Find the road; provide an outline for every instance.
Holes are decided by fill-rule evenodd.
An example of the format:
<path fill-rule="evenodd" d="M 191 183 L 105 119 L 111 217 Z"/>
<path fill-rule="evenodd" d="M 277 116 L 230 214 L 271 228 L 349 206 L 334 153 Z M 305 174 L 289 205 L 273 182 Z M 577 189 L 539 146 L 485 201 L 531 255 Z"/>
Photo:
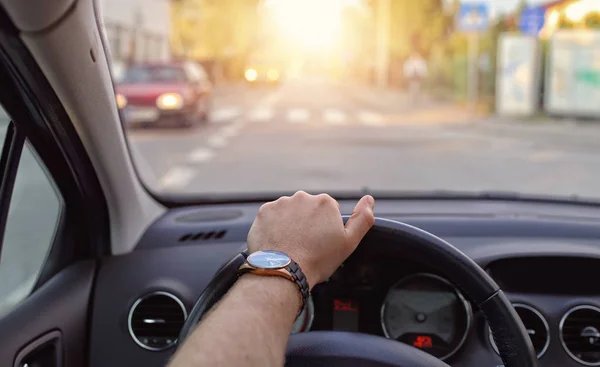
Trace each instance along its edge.
<path fill-rule="evenodd" d="M 467 112 L 453 106 L 425 101 L 421 108 L 409 105 L 405 97 L 384 95 L 378 98 L 355 87 L 321 80 L 294 80 L 276 88 L 253 88 L 238 86 L 217 98 L 211 123 L 188 130 L 164 129 L 130 130 L 128 134 L 140 174 L 150 187 L 158 191 L 184 193 L 223 193 L 290 191 L 301 189 L 311 192 L 320 192 L 363 189 L 405 191 L 449 190 L 470 191 L 476 190 L 515 191 L 534 194 L 600 196 L 600 171 L 594 168 L 600 165 L 600 128 L 567 125 L 549 128 L 542 125 L 498 124 L 471 118 Z"/>

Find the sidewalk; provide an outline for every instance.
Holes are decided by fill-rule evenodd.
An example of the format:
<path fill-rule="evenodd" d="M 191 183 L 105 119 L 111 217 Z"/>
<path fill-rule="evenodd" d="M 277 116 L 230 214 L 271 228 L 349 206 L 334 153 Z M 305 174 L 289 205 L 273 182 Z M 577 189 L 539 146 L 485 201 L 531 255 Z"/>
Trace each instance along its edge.
<path fill-rule="evenodd" d="M 494 124 L 520 125 L 527 126 L 541 126 L 552 129 L 552 128 L 568 126 L 580 126 L 590 128 L 600 128 L 600 119 L 596 120 L 572 118 L 561 118 L 542 115 L 532 116 L 528 117 L 492 115 L 487 118 L 486 122 Z"/>
<path fill-rule="evenodd" d="M 472 124 L 472 128 L 486 131 L 500 137 L 505 136 L 517 136 L 521 138 L 529 139 L 533 142 L 540 138 L 544 139 L 548 143 L 558 146 L 566 146 L 577 147 L 581 149 L 592 149 L 595 153 L 600 146 L 600 121 L 585 121 L 573 119 L 560 119 L 548 117 L 540 117 L 535 119 L 497 116 L 491 116 L 476 123 Z"/>
<path fill-rule="evenodd" d="M 341 85 L 343 92 L 350 99 L 357 103 L 386 114 L 388 122 L 401 124 L 405 123 L 414 124 L 465 124 L 472 123 L 476 120 L 480 120 L 481 116 L 475 115 L 464 106 L 453 102 L 437 100 L 426 94 L 423 95 L 420 102 L 416 105 L 412 104 L 409 96 L 407 92 L 399 89 L 382 89 L 372 86 L 357 84 L 352 84 L 348 85 Z"/>
<path fill-rule="evenodd" d="M 405 91 L 397 89 L 380 89 L 374 86 L 357 83 L 340 83 L 339 87 L 346 96 L 348 98 L 356 102 L 379 111 L 388 113 L 403 112 L 414 109 L 414 106 L 410 106 L 409 96 Z M 424 97 L 422 103 L 423 107 L 431 103 L 428 97 Z"/>

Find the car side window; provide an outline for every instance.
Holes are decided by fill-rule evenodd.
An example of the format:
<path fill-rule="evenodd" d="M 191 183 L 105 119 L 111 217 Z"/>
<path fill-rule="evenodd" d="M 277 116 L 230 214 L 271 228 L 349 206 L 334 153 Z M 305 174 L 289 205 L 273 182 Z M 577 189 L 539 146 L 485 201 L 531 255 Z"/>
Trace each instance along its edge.
<path fill-rule="evenodd" d="M 10 200 L 4 233 L 0 248 L 0 318 L 7 313 L 30 294 L 38 278 L 53 243 L 55 234 L 61 215 L 63 200 L 52 179 L 46 171 L 45 167 L 26 139 L 20 155 L 17 154 L 18 159 L 14 184 L 10 193 Z M 0 106 L 0 138 L 3 142 L 8 131 L 10 120 L 4 111 Z"/>

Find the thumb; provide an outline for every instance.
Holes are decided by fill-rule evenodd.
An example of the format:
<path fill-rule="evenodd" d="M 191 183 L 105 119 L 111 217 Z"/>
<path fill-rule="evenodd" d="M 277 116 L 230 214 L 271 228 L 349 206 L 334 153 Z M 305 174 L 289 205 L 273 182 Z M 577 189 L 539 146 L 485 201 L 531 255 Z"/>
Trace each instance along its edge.
<path fill-rule="evenodd" d="M 364 236 L 373 225 L 374 223 L 374 217 L 373 210 L 375 202 L 373 196 L 367 195 L 362 197 L 355 207 L 352 215 L 345 224 L 346 243 L 357 246 Z"/>

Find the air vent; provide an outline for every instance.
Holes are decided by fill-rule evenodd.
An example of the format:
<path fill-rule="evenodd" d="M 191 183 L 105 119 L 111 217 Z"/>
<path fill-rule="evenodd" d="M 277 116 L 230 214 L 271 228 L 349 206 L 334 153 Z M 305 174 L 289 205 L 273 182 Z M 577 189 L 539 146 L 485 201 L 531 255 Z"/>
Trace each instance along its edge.
<path fill-rule="evenodd" d="M 588 305 L 581 305 L 571 309 L 562 317 L 559 327 L 560 331 L 561 343 L 571 358 L 580 363 L 587 366 L 600 366 L 600 308 Z"/>
<path fill-rule="evenodd" d="M 525 304 L 514 303 L 513 306 L 524 325 L 531 339 L 535 351 L 538 358 L 541 358 L 546 351 L 550 343 L 549 328 L 547 322 L 541 313 L 534 308 Z M 499 353 L 491 332 L 489 329 L 489 338 L 492 346 L 496 353 Z"/>
<path fill-rule="evenodd" d="M 129 331 L 133 339 L 138 345 L 147 350 L 156 351 L 167 349 L 175 344 L 179 333 L 187 316 L 186 310 L 183 304 L 178 298 L 171 294 L 166 292 L 154 292 L 138 299 L 133 305 L 129 313 L 128 323 Z"/>
<path fill-rule="evenodd" d="M 198 241 L 214 240 L 223 238 L 227 234 L 227 230 L 220 230 L 216 231 L 198 232 L 193 233 L 189 233 L 185 234 L 179 238 L 179 242 Z"/>

